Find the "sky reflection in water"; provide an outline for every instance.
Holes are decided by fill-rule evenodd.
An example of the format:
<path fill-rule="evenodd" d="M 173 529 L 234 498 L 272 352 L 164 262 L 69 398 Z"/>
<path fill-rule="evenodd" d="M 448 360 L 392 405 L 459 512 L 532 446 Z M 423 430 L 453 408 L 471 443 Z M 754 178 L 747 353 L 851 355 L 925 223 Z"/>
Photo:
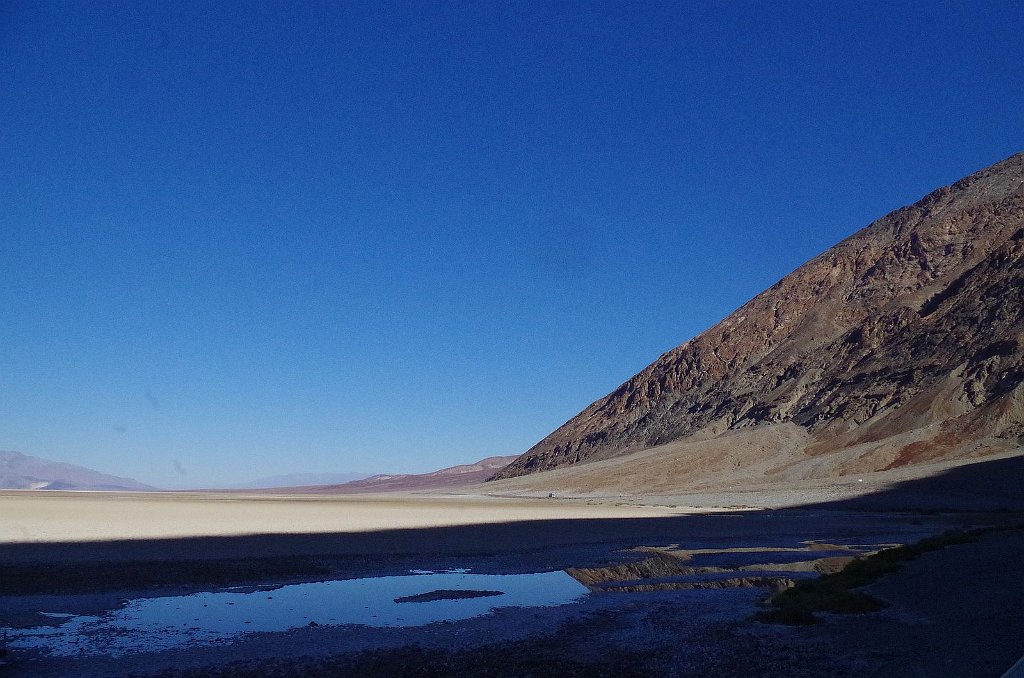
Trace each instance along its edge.
<path fill-rule="evenodd" d="M 330 625 L 356 624 L 379 627 L 418 626 L 440 621 L 456 621 L 483 615 L 498 607 L 556 606 L 572 602 L 587 594 L 587 589 L 563 571 L 509 575 L 472 574 L 464 571 L 429 572 L 417 571 L 408 575 L 294 584 L 272 589 L 247 588 L 169 597 L 136 599 L 102 616 L 70 616 L 58 626 L 44 626 L 14 631 L 11 648 L 39 648 L 58 655 L 94 654 L 115 655 L 174 648 L 197 643 L 213 644 L 227 641 L 243 633 L 286 631 L 311 624 Z M 478 598 L 397 603 L 393 599 L 447 589 L 501 591 L 503 595 Z"/>

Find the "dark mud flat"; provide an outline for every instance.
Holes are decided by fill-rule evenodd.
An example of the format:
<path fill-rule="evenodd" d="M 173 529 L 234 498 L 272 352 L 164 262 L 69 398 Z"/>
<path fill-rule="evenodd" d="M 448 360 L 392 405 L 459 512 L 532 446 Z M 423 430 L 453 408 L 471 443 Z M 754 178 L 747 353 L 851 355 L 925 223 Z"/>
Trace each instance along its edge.
<path fill-rule="evenodd" d="M 1021 522 L 1011 514 L 891 514 L 796 510 L 577 525 L 501 525 L 434 531 L 433 535 L 369 534 L 361 546 L 351 536 L 322 539 L 317 554 L 301 539 L 292 543 L 305 560 L 290 577 L 309 581 L 457 567 L 493 574 L 585 569 L 600 582 L 631 581 L 632 591 L 599 590 L 563 606 L 526 608 L 508 607 L 469 619 L 404 628 L 373 628 L 362 625 L 316 625 L 283 632 L 247 634 L 223 643 L 114 657 L 61 657 L 29 652 L 12 653 L 12 664 L 0 676 L 82 676 L 531 675 L 786 675 L 904 675 L 1000 675 L 1024 653 L 1023 599 L 1018 565 L 1024 553 L 1021 531 L 1000 533 L 923 556 L 873 585 L 871 594 L 890 603 L 886 610 L 861 616 L 833 616 L 811 628 L 778 627 L 751 619 L 771 591 L 770 585 L 696 589 L 643 590 L 644 578 L 699 578 L 703 567 L 710 579 L 729 579 L 720 570 L 730 549 L 763 549 L 763 564 L 796 563 L 804 549 L 811 557 L 914 541 L 952 528 Z M 137 553 L 177 553 L 177 559 L 149 560 L 151 587 L 99 591 L 99 579 L 78 593 L 53 591 L 45 596 L 30 576 L 20 584 L 27 595 L 5 595 L 0 610 L 5 626 L 33 610 L 63 604 L 98 607 L 133 595 L 162 595 L 156 563 L 168 574 L 176 593 L 190 590 L 179 575 L 203 563 L 182 549 L 147 543 Z M 99 545 L 84 545 L 78 553 L 112 587 L 128 563 L 103 561 Z M 238 583 L 280 585 L 281 573 L 276 562 L 273 577 L 260 581 L 258 559 L 240 558 L 255 565 Z M 17 567 L 39 568 L 46 549 L 12 554 Z M 226 544 L 211 550 L 218 572 L 225 572 Z M 735 566 L 750 567 L 758 560 L 745 551 Z M 260 546 L 242 541 L 235 545 L 239 555 Z M 524 550 L 531 527 L 540 545 Z M 75 559 L 75 545 L 63 545 L 61 555 Z M 122 557 L 130 547 L 115 543 L 110 550 Z M 323 569 L 313 573 L 301 571 L 310 561 Z M 779 573 L 810 578 L 814 571 Z M 745 580 L 771 579 L 749 571 Z M 697 555 L 683 558 L 671 554 L 690 551 Z M 964 610 L 975 612 L 964 625 Z"/>
<path fill-rule="evenodd" d="M 447 600 L 456 600 L 487 597 L 503 596 L 503 591 L 477 590 L 454 590 L 446 589 L 432 591 L 420 594 L 400 597 L 393 599 L 397 603 L 408 603 L 431 602 Z"/>

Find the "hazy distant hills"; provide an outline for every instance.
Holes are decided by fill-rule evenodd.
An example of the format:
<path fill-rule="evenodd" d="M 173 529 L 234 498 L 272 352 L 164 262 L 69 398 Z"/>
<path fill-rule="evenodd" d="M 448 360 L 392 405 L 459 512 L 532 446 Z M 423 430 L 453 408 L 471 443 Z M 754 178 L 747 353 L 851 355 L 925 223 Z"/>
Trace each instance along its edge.
<path fill-rule="evenodd" d="M 687 482 L 692 488 L 727 482 L 821 479 L 928 463 L 979 458 L 1020 448 L 1024 429 L 1024 154 L 1019 154 L 887 215 L 796 270 L 708 331 L 670 351 L 607 396 L 590 405 L 495 476 L 502 478 L 630 455 L 646 449 L 647 483 Z"/>
<path fill-rule="evenodd" d="M 244 484 L 239 487 L 250 489 L 275 488 L 285 487 L 341 484 L 368 478 L 373 474 L 352 472 L 354 473 L 297 473 L 266 477 Z"/>
<path fill-rule="evenodd" d="M 346 494 L 452 488 L 481 482 L 514 460 L 515 456 L 495 456 L 470 464 L 455 466 L 424 474 L 380 474 L 371 476 L 364 473 L 297 473 L 263 478 L 249 483 L 234 491 L 261 490 L 286 490 L 290 493 L 327 493 Z M 131 479 L 105 474 L 83 467 L 34 457 L 15 452 L 0 451 L 0 489 L 102 490 L 111 491 L 155 491 L 159 489 Z"/>
<path fill-rule="evenodd" d="M 469 464 L 454 466 L 423 474 L 381 474 L 342 484 L 297 488 L 290 488 L 291 491 L 298 491 L 306 493 L 323 493 L 346 494 L 404 491 L 420 491 L 460 487 L 482 482 L 514 460 L 517 456 L 494 456 Z"/>
<path fill-rule="evenodd" d="M 85 467 L 38 458 L 15 452 L 0 451 L 0 489 L 26 489 L 136 491 L 151 491 L 157 489 L 129 478 L 125 478 L 104 474 Z"/>

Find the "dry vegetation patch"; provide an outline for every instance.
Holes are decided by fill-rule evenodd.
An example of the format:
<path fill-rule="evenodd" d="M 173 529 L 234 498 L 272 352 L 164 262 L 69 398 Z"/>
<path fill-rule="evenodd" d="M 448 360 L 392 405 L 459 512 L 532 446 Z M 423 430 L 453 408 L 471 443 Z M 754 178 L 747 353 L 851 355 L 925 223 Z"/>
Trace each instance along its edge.
<path fill-rule="evenodd" d="M 841 570 L 816 579 L 797 582 L 794 586 L 778 593 L 768 600 L 771 608 L 758 614 L 756 618 L 767 622 L 798 625 L 820 623 L 820 618 L 815 614 L 820 612 L 843 613 L 858 613 L 876 611 L 887 607 L 886 603 L 857 590 L 900 568 L 905 561 L 911 560 L 924 553 L 941 549 L 948 546 L 976 541 L 980 536 L 998 528 L 985 528 L 965 531 L 952 531 L 911 544 L 889 548 L 863 558 L 854 559 Z"/>

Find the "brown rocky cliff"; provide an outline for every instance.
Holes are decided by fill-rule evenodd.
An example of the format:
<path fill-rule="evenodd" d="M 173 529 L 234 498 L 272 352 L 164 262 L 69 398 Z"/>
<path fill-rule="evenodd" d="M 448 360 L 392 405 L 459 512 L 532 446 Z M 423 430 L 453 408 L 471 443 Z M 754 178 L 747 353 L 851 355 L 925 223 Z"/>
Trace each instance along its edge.
<path fill-rule="evenodd" d="M 936 459 L 973 436 L 1022 436 L 1024 365 L 1024 154 L 1018 154 L 884 217 L 796 270 L 708 331 L 670 351 L 606 397 L 594 403 L 521 456 L 494 478 L 511 477 L 642 449 L 685 438 L 711 438 L 732 429 L 784 422 L 796 423 L 811 434 L 807 453 L 822 453 L 918 429 L 931 431 L 916 448 L 910 445 L 872 463 L 880 468 Z"/>

